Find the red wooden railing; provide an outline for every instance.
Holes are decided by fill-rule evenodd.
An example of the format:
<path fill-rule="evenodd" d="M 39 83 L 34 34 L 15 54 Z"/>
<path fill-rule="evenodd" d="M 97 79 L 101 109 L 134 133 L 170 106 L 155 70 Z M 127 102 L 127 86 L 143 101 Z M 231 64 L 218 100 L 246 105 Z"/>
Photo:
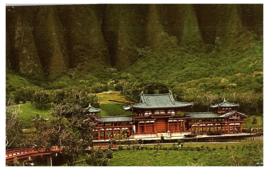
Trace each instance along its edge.
<path fill-rule="evenodd" d="M 21 148 L 7 149 L 6 152 L 6 159 L 10 159 L 16 157 L 27 155 L 29 155 L 37 153 L 45 153 L 54 152 L 58 152 L 61 150 L 57 147 L 59 146 L 53 146 L 48 150 L 47 150 L 44 148 Z"/>
<path fill-rule="evenodd" d="M 108 143 L 94 143 L 93 147 L 94 146 L 100 146 L 102 148 L 108 148 L 110 144 Z M 113 144 L 111 148 L 118 148 L 118 145 L 117 144 Z"/>

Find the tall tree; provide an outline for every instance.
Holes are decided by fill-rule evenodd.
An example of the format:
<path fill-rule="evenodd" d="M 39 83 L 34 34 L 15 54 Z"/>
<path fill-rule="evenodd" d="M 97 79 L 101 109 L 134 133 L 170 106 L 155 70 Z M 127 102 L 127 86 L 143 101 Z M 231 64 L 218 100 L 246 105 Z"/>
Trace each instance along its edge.
<path fill-rule="evenodd" d="M 15 106 L 13 100 L 9 99 L 8 103 L 7 101 L 6 112 L 6 148 L 8 148 L 12 146 L 18 146 L 19 137 L 21 132 L 21 121 L 18 117 L 20 109 L 20 106 Z"/>

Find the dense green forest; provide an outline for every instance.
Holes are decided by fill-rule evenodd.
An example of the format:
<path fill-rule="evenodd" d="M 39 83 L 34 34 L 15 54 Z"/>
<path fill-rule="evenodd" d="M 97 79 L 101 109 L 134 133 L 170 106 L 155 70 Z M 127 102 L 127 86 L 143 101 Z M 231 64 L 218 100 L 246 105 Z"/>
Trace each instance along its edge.
<path fill-rule="evenodd" d="M 6 6 L 6 99 L 14 98 L 16 102 L 37 101 L 44 103 L 63 101 L 55 98 L 52 94 L 62 93 L 63 97 L 69 93 L 79 96 L 83 103 L 77 102 L 85 107 L 89 99 L 88 95 L 110 90 L 121 92 L 133 101 L 137 101 L 141 91 L 155 83 L 154 93 L 160 92 L 156 85 L 162 85 L 171 90 L 177 100 L 194 102 L 193 110 L 206 111 L 209 105 L 220 102 L 225 98 L 229 101 L 239 103 L 241 112 L 261 115 L 263 111 L 263 5 L 246 4 L 238 5 L 234 4 L 190 5 L 175 4 L 161 5 L 147 4 L 137 5 L 69 5 L 47 6 Z M 40 98 L 31 96 L 36 93 L 45 96 Z"/>

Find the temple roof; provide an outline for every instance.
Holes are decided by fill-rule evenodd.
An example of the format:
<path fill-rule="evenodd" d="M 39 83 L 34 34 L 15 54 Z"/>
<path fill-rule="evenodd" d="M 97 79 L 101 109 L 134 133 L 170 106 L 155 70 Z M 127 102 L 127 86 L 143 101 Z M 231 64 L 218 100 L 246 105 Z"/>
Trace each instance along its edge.
<path fill-rule="evenodd" d="M 222 102 L 222 103 L 209 106 L 212 108 L 223 107 L 237 107 L 240 105 L 236 103 L 226 102 Z"/>
<path fill-rule="evenodd" d="M 235 113 L 237 113 L 244 117 L 247 117 L 247 115 L 243 113 L 235 111 L 231 111 L 221 115 L 221 114 L 216 113 L 212 112 L 189 112 L 185 113 L 184 117 L 185 116 L 187 116 L 193 118 L 222 118 L 227 117 Z"/>
<path fill-rule="evenodd" d="M 101 117 L 97 119 L 94 119 L 100 122 L 129 122 L 133 121 L 133 118 L 130 116 L 104 116 L 106 117 Z"/>
<path fill-rule="evenodd" d="M 193 118 L 216 118 L 220 116 L 221 115 L 213 112 L 188 112 L 183 116 L 187 116 Z"/>
<path fill-rule="evenodd" d="M 101 109 L 96 108 L 91 106 L 90 102 L 88 106 L 88 107 L 84 109 L 84 112 L 94 113 L 98 113 L 101 112 Z"/>
<path fill-rule="evenodd" d="M 222 117 L 227 117 L 235 113 L 237 113 L 241 115 L 242 116 L 247 117 L 247 115 L 243 113 L 235 111 L 230 111 L 232 112 L 228 112 L 222 115 L 219 116 Z"/>
<path fill-rule="evenodd" d="M 193 105 L 193 102 L 185 102 L 175 101 L 172 93 L 154 94 L 145 94 L 141 93 L 140 96 L 140 103 L 134 104 L 129 107 L 129 106 L 124 107 L 125 110 L 130 110 L 130 108 L 143 109 L 151 109 L 155 108 L 159 109 L 172 108 L 177 108 L 188 107 Z"/>
<path fill-rule="evenodd" d="M 93 113 L 97 113 L 101 112 L 101 109 L 100 109 L 93 107 L 88 107 L 83 110 L 86 112 Z"/>

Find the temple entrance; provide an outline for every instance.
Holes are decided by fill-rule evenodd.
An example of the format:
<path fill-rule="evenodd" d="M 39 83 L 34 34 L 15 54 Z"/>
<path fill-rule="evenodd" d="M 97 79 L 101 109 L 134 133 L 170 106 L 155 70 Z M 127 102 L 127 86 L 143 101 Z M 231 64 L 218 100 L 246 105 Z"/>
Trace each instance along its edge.
<path fill-rule="evenodd" d="M 165 132 L 167 132 L 167 121 L 169 120 L 165 119 L 157 119 L 156 122 L 156 129 L 158 133 Z"/>

